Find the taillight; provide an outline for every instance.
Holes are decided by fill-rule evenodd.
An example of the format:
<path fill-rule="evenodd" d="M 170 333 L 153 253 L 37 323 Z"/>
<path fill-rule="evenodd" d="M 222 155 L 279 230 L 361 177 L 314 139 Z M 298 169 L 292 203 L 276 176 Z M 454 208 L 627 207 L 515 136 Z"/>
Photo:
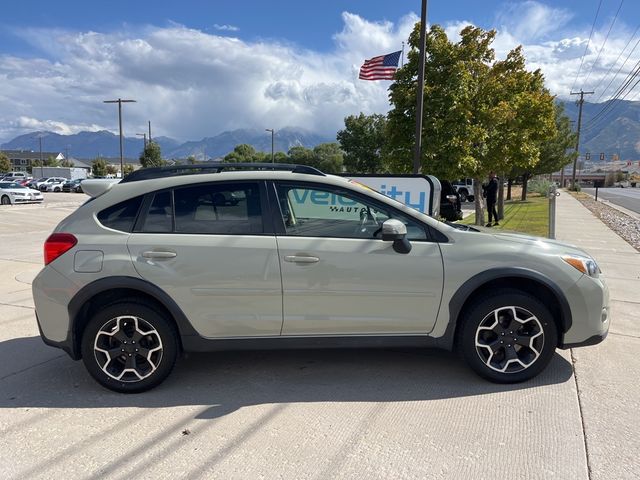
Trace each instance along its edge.
<path fill-rule="evenodd" d="M 45 242 L 44 247 L 44 263 L 47 265 L 75 246 L 77 244 L 77 240 L 74 235 L 67 233 L 54 233 L 49 236 Z"/>

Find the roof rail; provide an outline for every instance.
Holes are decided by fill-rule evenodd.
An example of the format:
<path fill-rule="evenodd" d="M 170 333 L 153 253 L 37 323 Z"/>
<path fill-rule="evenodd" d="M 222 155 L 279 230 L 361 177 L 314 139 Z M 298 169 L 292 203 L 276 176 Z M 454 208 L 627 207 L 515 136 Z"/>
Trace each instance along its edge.
<path fill-rule="evenodd" d="M 324 176 L 326 175 L 316 168 L 304 165 L 275 163 L 252 163 L 212 162 L 208 163 L 145 168 L 135 171 L 123 178 L 120 183 L 125 183 L 144 180 L 183 175 L 214 173 L 219 173 L 225 170 L 271 170 L 290 171 L 293 173 L 299 173 Z"/>

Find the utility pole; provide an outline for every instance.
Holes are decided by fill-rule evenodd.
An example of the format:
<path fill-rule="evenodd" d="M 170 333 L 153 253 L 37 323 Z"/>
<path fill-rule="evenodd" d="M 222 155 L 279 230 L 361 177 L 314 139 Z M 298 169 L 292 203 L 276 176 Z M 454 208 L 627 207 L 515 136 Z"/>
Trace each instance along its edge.
<path fill-rule="evenodd" d="M 565 169 L 566 165 L 562 165 L 561 169 L 560 178 L 560 188 L 564 188 L 564 177 Z M 568 122 L 572 125 L 576 123 L 576 121 L 572 120 L 571 120 Z"/>
<path fill-rule="evenodd" d="M 144 149 L 146 150 L 147 144 L 147 134 L 145 133 L 136 133 L 136 136 L 143 136 L 144 145 Z"/>
<path fill-rule="evenodd" d="M 39 154 L 40 162 L 41 166 L 43 166 L 43 162 L 42 143 L 42 135 L 40 135 L 38 136 L 39 142 Z"/>
<path fill-rule="evenodd" d="M 149 119 L 148 124 L 148 134 L 149 142 L 153 141 L 152 140 L 151 133 L 151 123 Z"/>
<path fill-rule="evenodd" d="M 576 174 L 577 159 L 579 154 L 579 147 L 581 126 L 582 112 L 583 105 L 584 101 L 584 95 L 594 94 L 596 92 L 585 92 L 581 89 L 580 92 L 570 92 L 570 95 L 580 95 L 580 98 L 577 102 L 579 106 L 579 112 L 577 130 L 576 147 L 575 149 L 576 153 L 576 157 L 574 158 L 572 176 L 572 189 L 575 190 L 576 186 L 575 180 Z"/>
<path fill-rule="evenodd" d="M 118 103 L 119 130 L 120 155 L 120 167 L 121 177 L 125 176 L 124 175 L 123 158 L 123 142 L 122 119 L 122 103 L 135 103 L 135 100 L 125 100 L 118 98 L 117 100 L 113 100 L 103 101 L 103 103 Z"/>
<path fill-rule="evenodd" d="M 274 162 L 274 129 L 265 129 L 265 131 L 271 132 L 271 160 L 273 164 Z"/>
<path fill-rule="evenodd" d="M 419 58 L 416 103 L 416 123 L 415 148 L 413 166 L 413 174 L 420 173 L 421 165 L 422 131 L 423 103 L 424 99 L 424 81 L 425 59 L 426 26 L 427 20 L 427 0 L 422 0 L 421 13 L 420 43 L 419 48 Z"/>

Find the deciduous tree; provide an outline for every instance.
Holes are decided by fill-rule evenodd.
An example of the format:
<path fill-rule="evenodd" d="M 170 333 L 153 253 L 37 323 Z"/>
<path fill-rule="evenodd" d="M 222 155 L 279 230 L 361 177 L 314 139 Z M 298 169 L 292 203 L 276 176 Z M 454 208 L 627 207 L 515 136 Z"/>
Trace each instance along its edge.
<path fill-rule="evenodd" d="M 4 153 L 0 152 L 0 172 L 7 172 L 11 170 L 11 163 L 8 157 Z"/>
<path fill-rule="evenodd" d="M 384 169 L 382 151 L 385 140 L 385 131 L 387 120 L 385 116 L 380 114 L 368 115 L 361 113 L 357 116 L 349 116 L 345 118 L 345 128 L 337 133 L 337 139 L 344 154 L 344 165 L 349 172 L 358 173 L 381 173 Z"/>

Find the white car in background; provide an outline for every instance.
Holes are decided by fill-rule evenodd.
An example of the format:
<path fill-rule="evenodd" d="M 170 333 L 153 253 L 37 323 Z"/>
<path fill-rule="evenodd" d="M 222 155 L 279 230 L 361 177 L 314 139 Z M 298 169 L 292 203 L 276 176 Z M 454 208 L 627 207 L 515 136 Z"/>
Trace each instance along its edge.
<path fill-rule="evenodd" d="M 63 185 L 69 180 L 65 178 L 56 178 L 50 183 L 48 182 L 44 184 L 45 186 L 45 190 L 48 192 L 62 192 L 63 190 Z"/>
<path fill-rule="evenodd" d="M 60 190 L 61 192 L 61 187 L 63 182 L 67 181 L 67 179 L 63 177 L 50 177 L 45 180 L 46 181 L 36 183 L 37 188 L 41 191 L 53 191 L 51 190 L 47 190 L 50 185 L 59 183 Z"/>
<path fill-rule="evenodd" d="M 34 191 L 15 182 L 0 182 L 0 204 L 4 205 L 8 205 L 22 203 L 39 203 L 43 201 L 43 195 L 38 191 Z"/>

